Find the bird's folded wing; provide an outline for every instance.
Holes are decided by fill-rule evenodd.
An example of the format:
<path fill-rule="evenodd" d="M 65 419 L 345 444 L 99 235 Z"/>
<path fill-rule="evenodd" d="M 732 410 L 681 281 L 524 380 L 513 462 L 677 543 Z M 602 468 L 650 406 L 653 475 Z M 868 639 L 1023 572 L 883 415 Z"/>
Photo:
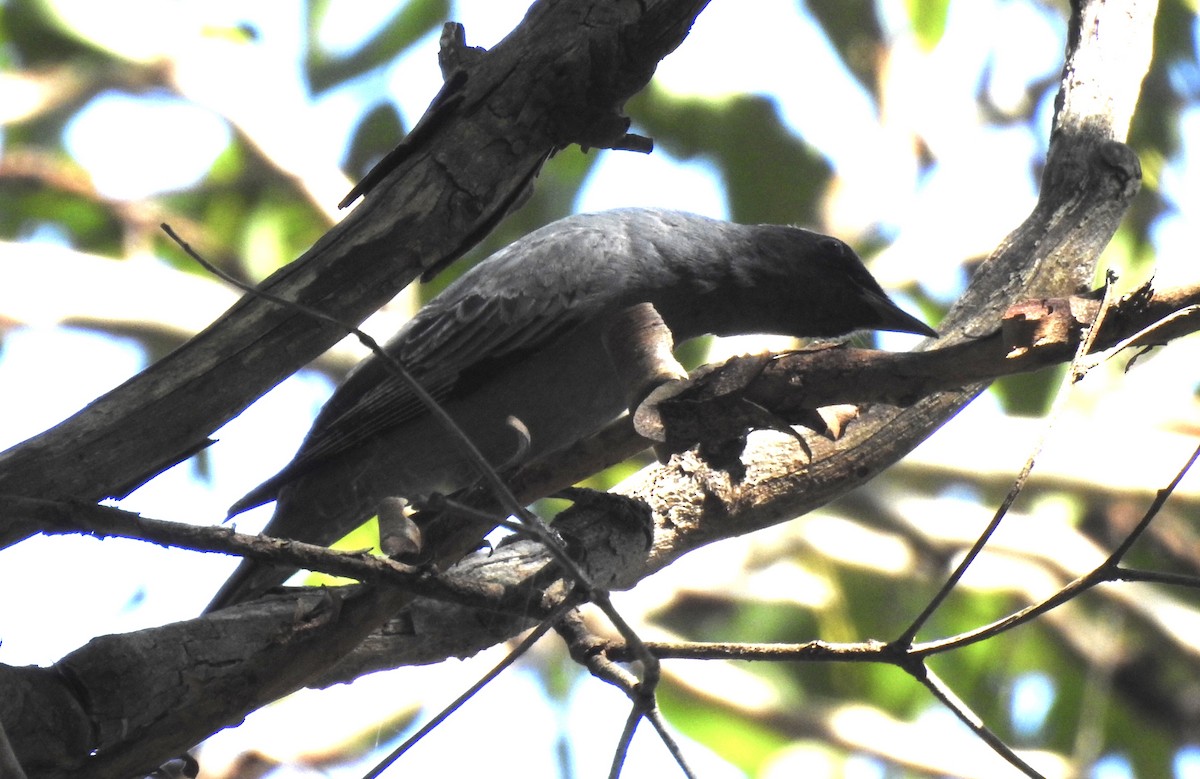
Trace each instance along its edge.
<path fill-rule="evenodd" d="M 577 322 L 566 299 L 509 295 L 491 297 L 469 294 L 451 304 L 425 308 L 386 348 L 436 400 L 443 401 L 474 389 L 489 368 L 501 369 L 573 328 Z M 426 413 L 424 405 L 392 369 L 376 356 L 360 364 L 322 411 L 296 458 L 274 481 L 276 486 L 369 439 Z"/>

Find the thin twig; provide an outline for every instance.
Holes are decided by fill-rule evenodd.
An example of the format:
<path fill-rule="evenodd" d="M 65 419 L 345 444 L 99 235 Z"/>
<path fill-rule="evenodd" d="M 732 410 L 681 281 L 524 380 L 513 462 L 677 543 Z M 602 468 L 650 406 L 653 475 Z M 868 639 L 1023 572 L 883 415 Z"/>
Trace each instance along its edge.
<path fill-rule="evenodd" d="M 1025 623 L 1073 599 L 1085 591 L 1107 580 L 1102 566 L 1074 580 L 1048 598 L 981 627 L 947 638 L 912 645 L 908 651 L 908 655 L 925 656 L 945 652 L 985 640 Z"/>
<path fill-rule="evenodd" d="M 898 648 L 909 648 L 918 632 L 949 595 L 988 543 L 1016 500 L 1024 489 L 1035 463 L 1066 404 L 1070 387 L 1079 381 L 1093 366 L 1086 364 L 1085 358 L 1094 343 L 1106 311 L 1112 304 L 1113 277 L 1111 273 L 1107 276 L 1104 297 L 1095 321 L 1089 326 L 1086 335 L 1082 338 L 1036 442 L 1007 494 L 990 521 L 944 584 L 910 625 L 893 643 Z"/>
<path fill-rule="evenodd" d="M 612 604 L 608 591 L 595 585 L 552 534 L 550 539 L 540 539 L 557 562 L 565 569 L 576 585 L 585 591 L 589 600 L 602 611 L 617 631 L 625 640 L 636 660 L 641 663 L 643 672 L 642 683 L 652 690 L 657 686 L 661 673 L 659 661 L 646 647 L 645 643 Z M 457 512 L 475 518 L 489 518 L 486 513 L 458 501 L 447 501 L 447 505 Z"/>
<path fill-rule="evenodd" d="M 751 661 L 801 662 L 892 662 L 897 653 L 886 643 L 878 641 L 835 643 L 819 640 L 796 644 L 717 642 L 647 642 L 647 650 L 660 659 L 695 659 L 704 660 L 717 659 Z M 622 662 L 633 658 L 622 645 L 617 644 L 607 648 L 606 652 L 611 659 Z"/>
<path fill-rule="evenodd" d="M 632 739 L 640 722 L 644 719 L 650 723 L 684 775 L 688 779 L 696 779 L 697 776 L 688 763 L 678 743 L 670 732 L 653 698 L 641 694 L 635 689 L 630 696 L 633 701 L 632 707 L 626 719 L 622 734 L 614 751 L 613 760 L 610 766 L 609 779 L 618 779 L 628 754 Z"/>
<path fill-rule="evenodd" d="M 576 610 L 566 615 L 557 623 L 556 630 L 564 641 L 573 660 L 588 670 L 593 676 L 618 688 L 631 698 L 637 682 L 637 678 L 610 659 L 607 650 L 612 644 L 589 631 L 580 613 Z"/>
<path fill-rule="evenodd" d="M 1108 359 L 1111 354 L 1104 354 L 1098 357 L 1092 357 L 1091 353 L 1104 321 L 1114 304 L 1116 274 L 1110 270 L 1106 272 L 1104 291 L 1095 320 L 1087 326 L 1069 372 L 1073 383 L 1080 381 L 1090 370 Z"/>
<path fill-rule="evenodd" d="M 1200 456 L 1200 446 L 1198 446 L 1168 485 L 1157 491 L 1156 495 L 1142 518 L 1112 554 L 1107 563 L 1114 565 L 1121 560 L 1136 541 L 1143 533 L 1162 508 Z"/>
<path fill-rule="evenodd" d="M 1139 345 L 1150 337 L 1155 331 L 1166 328 L 1178 321 L 1190 317 L 1200 310 L 1200 305 L 1189 305 L 1175 311 L 1148 325 L 1134 333 L 1122 339 L 1107 349 L 1106 352 L 1117 353 L 1131 346 Z"/>
<path fill-rule="evenodd" d="M 675 740 L 662 719 L 655 697 L 655 690 L 660 679 L 660 668 L 657 657 L 644 644 L 640 651 L 656 658 L 652 670 L 644 668 L 641 681 L 612 660 L 609 650 L 615 647 L 625 650 L 629 648 L 599 638 L 590 632 L 578 612 L 573 612 L 558 622 L 557 630 L 566 643 L 572 658 L 587 669 L 595 677 L 611 684 L 621 690 L 628 697 L 632 704 L 623 735 L 615 751 L 610 776 L 619 774 L 632 733 L 641 717 L 646 717 L 651 723 L 685 775 L 689 777 L 694 775 Z"/>
<path fill-rule="evenodd" d="M 976 714 L 943 682 L 928 667 L 923 667 L 923 673 L 916 677 L 931 693 L 978 737 L 1004 759 L 1027 776 L 1037 779 L 1043 779 L 1043 775 L 1021 758 L 985 725 L 980 717 Z"/>
<path fill-rule="evenodd" d="M 501 609 L 496 587 L 445 572 L 438 574 L 367 552 L 341 551 L 293 540 L 240 533 L 228 527 L 195 525 L 152 518 L 109 506 L 0 495 L 0 515 L 36 517 L 45 534 L 85 532 L 99 538 L 114 536 L 136 539 L 163 546 L 208 553 L 216 552 L 294 566 L 371 583 L 385 583 L 401 586 L 422 597 L 485 609 Z"/>
<path fill-rule="evenodd" d="M 635 707 L 627 717 L 620 737 L 614 751 L 614 756 L 607 779 L 619 779 L 620 774 L 631 743 L 642 715 Z"/>
<path fill-rule="evenodd" d="M 1122 567 L 1118 567 L 1112 578 L 1115 581 L 1156 583 L 1195 589 L 1200 589 L 1200 576 L 1168 572 L 1152 571 Z"/>
<path fill-rule="evenodd" d="M 643 714 L 645 718 L 654 728 L 662 741 L 687 779 L 696 779 L 697 775 L 691 768 L 686 759 L 678 742 L 670 732 L 659 708 L 655 705 Z"/>
<path fill-rule="evenodd" d="M 545 619 L 536 627 L 494 667 L 401 744 L 365 775 L 362 779 L 375 779 L 405 753 L 431 732 L 525 653 L 558 622 L 560 618 L 575 606 L 568 600 L 561 603 L 550 616 Z"/>
<path fill-rule="evenodd" d="M 628 715 L 620 738 L 614 750 L 613 760 L 610 767 L 609 779 L 618 779 L 628 754 L 632 739 L 640 722 L 644 719 L 652 725 L 685 777 L 689 779 L 697 779 L 697 776 L 688 763 L 678 743 L 668 729 L 657 706 L 651 700 L 648 708 L 644 708 L 635 703 Z"/>
<path fill-rule="evenodd" d="M 1086 574 L 1076 579 L 1045 600 L 977 629 L 949 638 L 913 646 L 909 653 L 922 656 L 947 651 L 986 639 L 1024 623 L 1076 597 L 1084 591 L 1105 581 L 1136 580 L 1156 580 L 1165 583 L 1197 587 L 1196 577 L 1179 577 L 1173 574 L 1145 572 L 1122 568 L 1119 563 L 1137 538 L 1158 514 L 1178 485 L 1200 457 L 1200 446 L 1198 446 L 1166 487 L 1159 490 L 1138 524 L 1104 563 Z"/>

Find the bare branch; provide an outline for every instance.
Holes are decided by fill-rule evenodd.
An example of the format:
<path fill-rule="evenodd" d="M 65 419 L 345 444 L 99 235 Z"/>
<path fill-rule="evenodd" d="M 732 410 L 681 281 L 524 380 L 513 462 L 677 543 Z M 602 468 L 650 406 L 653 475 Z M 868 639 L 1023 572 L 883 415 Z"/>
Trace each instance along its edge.
<path fill-rule="evenodd" d="M 985 743 L 1010 764 L 1026 775 L 1035 779 L 1042 779 L 1042 775 L 1021 758 L 986 726 L 983 721 L 930 670 L 926 667 L 918 679 L 925 687 L 964 724 Z"/>

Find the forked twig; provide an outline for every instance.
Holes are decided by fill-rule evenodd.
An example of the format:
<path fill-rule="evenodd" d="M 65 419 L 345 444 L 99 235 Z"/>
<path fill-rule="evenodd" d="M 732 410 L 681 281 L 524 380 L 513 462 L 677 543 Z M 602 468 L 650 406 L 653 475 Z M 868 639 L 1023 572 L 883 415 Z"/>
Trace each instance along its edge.
<path fill-rule="evenodd" d="M 655 705 L 643 713 L 644 718 L 651 724 L 687 779 L 696 779 L 697 775 L 689 766 L 678 743 L 668 729 L 660 709 Z"/>
<path fill-rule="evenodd" d="M 615 779 L 619 774 L 624 763 L 633 734 L 642 718 L 649 720 L 679 767 L 687 778 L 695 776 L 673 736 L 669 732 L 657 706 L 655 690 L 660 680 L 661 669 L 657 656 L 644 644 L 640 651 L 654 658 L 652 666 L 643 666 L 642 679 L 638 679 L 612 660 L 608 652 L 614 645 L 592 634 L 578 613 L 572 613 L 560 620 L 557 627 L 575 661 L 586 668 L 594 676 L 620 689 L 630 700 L 632 705 L 620 739 L 615 749 L 609 776 Z"/>
<path fill-rule="evenodd" d="M 1027 776 L 1037 779 L 1043 779 L 1043 775 L 1031 766 L 989 729 L 977 715 L 943 682 L 927 666 L 923 666 L 923 673 L 916 677 L 935 697 L 978 737 L 1004 759 Z"/>
<path fill-rule="evenodd" d="M 687 762 L 678 743 L 670 733 L 660 711 L 651 698 L 649 708 L 640 709 L 636 703 L 628 715 L 612 761 L 608 775 L 609 779 L 619 779 L 630 746 L 638 725 L 644 719 L 652 725 L 681 770 L 686 779 L 697 779 L 698 775 L 693 771 Z"/>
<path fill-rule="evenodd" d="M 990 521 L 944 584 L 904 632 L 892 643 L 899 648 L 910 648 L 917 633 L 951 593 L 990 540 L 1026 485 L 1035 463 L 1066 404 L 1070 388 L 1081 379 L 1094 365 L 1085 358 L 1092 348 L 1106 313 L 1112 304 L 1114 276 L 1110 272 L 1106 278 L 1105 293 L 1097 316 L 1082 338 L 1036 442 L 1011 487 Z"/>
<path fill-rule="evenodd" d="M 1155 574 L 1122 568 L 1119 563 L 1132 545 L 1158 514 L 1169 497 L 1200 457 L 1200 446 L 1197 446 L 1170 483 L 1158 491 L 1143 517 L 1122 543 L 1101 565 L 1070 583 L 1048 598 L 990 624 L 953 637 L 912 646 L 909 653 L 923 656 L 951 650 L 981 641 L 1025 623 L 1059 606 L 1098 584 L 1109 581 L 1132 580 L 1159 581 L 1165 583 L 1197 587 L 1197 577 L 1178 577 L 1168 574 Z"/>

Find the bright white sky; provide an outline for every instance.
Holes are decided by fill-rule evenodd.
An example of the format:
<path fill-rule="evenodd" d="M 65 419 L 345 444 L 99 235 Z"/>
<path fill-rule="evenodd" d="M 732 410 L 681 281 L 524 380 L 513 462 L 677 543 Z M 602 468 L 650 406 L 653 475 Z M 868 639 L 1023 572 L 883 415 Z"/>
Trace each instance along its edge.
<path fill-rule="evenodd" d="M 1058 70 L 1065 34 L 1036 2 L 988 0 L 955 3 L 944 42 L 931 54 L 898 44 L 880 117 L 793 0 L 758 0 L 752 7 L 734 0 L 713 0 L 683 47 L 662 63 L 659 84 L 678 93 L 719 99 L 742 91 L 772 95 L 787 122 L 831 159 L 840 178 L 826 226 L 850 240 L 879 223 L 898 238 L 874 267 L 885 285 L 919 275 L 936 293 L 951 297 L 960 283 L 956 268 L 962 258 L 986 251 L 1028 212 L 1036 195 L 1029 162 L 1045 146 L 1050 106 L 1041 107 L 1041 131 L 983 128 L 973 98 L 985 66 L 991 66 L 993 99 L 1002 106 L 1018 102 L 1027 83 Z M 436 64 L 436 31 L 386 71 L 311 102 L 296 79 L 301 16 L 298 2 L 124 0 L 97 5 L 87 0 L 58 0 L 53 4 L 129 56 L 155 56 L 157 47 L 179 55 L 181 80 L 200 101 L 236 118 L 337 200 L 345 190 L 336 168 L 361 107 L 389 96 L 398 102 L 410 127 L 441 84 Z M 0 599 L 0 662 L 49 663 L 99 634 L 160 624 L 197 614 L 231 567 L 201 555 L 173 553 L 133 542 L 57 538 L 32 540 L 0 554 L 0 590 L 37 589 L 40 597 Z M 112 95 L 92 104 L 69 129 L 65 140 L 104 194 L 134 199 L 197 182 L 227 142 L 231 131 L 213 112 L 184 102 Z M 321 379 L 299 375 L 219 432 L 220 443 L 212 449 L 213 483 L 199 482 L 186 465 L 165 474 L 121 504 L 152 516 L 203 523 L 217 522 L 232 501 L 287 461 L 330 388 Z M 146 358 L 129 342 L 45 326 L 11 333 L 0 356 L 0 449 L 53 424 L 138 370 Z M 658 151 L 650 156 L 607 152 L 575 206 L 578 211 L 633 205 L 666 206 L 727 217 L 723 192 L 706 163 L 682 164 Z M 525 0 L 458 0 L 453 18 L 465 24 L 469 44 L 491 46 L 518 23 L 528 4 Z M 1200 196 L 1190 160 L 1165 172 L 1164 183 L 1182 204 L 1179 218 L 1165 222 L 1159 231 L 1168 272 L 1174 256 L 1192 260 L 1188 213 Z M 352 49 L 394 7 L 392 1 L 338 0 L 321 39 L 332 48 Z M 624 714 L 585 707 L 625 707 L 615 694 L 594 690 L 560 718 L 619 723 Z M 226 27 L 247 20 L 261 33 L 259 45 L 239 48 L 195 34 L 199 26 Z M 464 724 L 481 715 L 471 734 L 511 735 L 488 719 L 492 708 L 482 702 L 457 716 Z M 915 132 L 928 142 L 941 164 L 919 179 L 910 141 Z M 496 688 L 496 695 L 539 695 L 528 675 L 514 673 Z M 903 0 L 880 0 L 886 26 L 896 34 L 906 27 Z M 583 756 L 583 765 L 603 764 L 612 743 L 592 742 L 601 753 Z M 547 744 L 527 751 L 529 759 L 548 759 L 554 752 Z M 662 764 L 643 755 L 632 763 L 660 773 Z M 266 513 L 239 520 L 242 529 L 257 529 Z M 10 267 L 0 264 L 1 284 L 19 283 Z M 308 746 L 321 734 L 301 735 L 291 732 L 292 743 Z M 704 766 L 706 776 L 738 775 L 730 769 Z M 551 775 L 552 766 L 526 766 L 527 775 Z M 460 682 L 446 681 L 437 697 L 451 697 Z M 132 18 L 144 20 L 121 30 L 108 21 Z M 389 681 L 373 680 L 376 705 Z M 855 776 L 880 775 L 868 760 Z M 401 674 L 406 689 L 422 682 Z M 215 61 L 211 55 L 218 45 L 229 50 Z"/>

